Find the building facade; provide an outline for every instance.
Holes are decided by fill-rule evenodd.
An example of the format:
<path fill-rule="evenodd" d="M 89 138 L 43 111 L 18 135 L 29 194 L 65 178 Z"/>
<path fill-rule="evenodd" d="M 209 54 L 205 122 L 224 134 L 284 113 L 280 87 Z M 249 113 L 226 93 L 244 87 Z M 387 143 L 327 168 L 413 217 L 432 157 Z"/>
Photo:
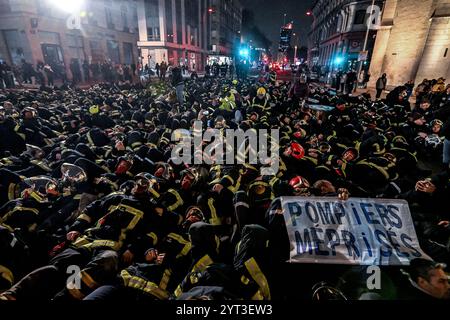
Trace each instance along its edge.
<path fill-rule="evenodd" d="M 231 58 L 235 56 L 241 41 L 242 13 L 243 8 L 239 0 L 212 0 L 210 9 L 211 17 L 211 40 L 210 57 L 220 56 Z"/>
<path fill-rule="evenodd" d="M 53 65 L 57 64 L 65 67 L 67 73 L 70 77 L 70 64 L 75 60 L 81 65 L 85 60 L 91 63 L 107 61 L 117 64 L 138 64 L 137 42 L 138 38 L 137 11 L 137 2 L 130 0 L 119 1 L 105 0 L 91 0 L 79 1 L 80 5 L 71 13 L 53 0 L 0 0 L 0 58 L 11 64 L 20 64 L 22 59 L 32 63 L 44 62 Z"/>
<path fill-rule="evenodd" d="M 376 0 L 373 9 L 371 0 L 317 0 L 313 6 L 311 13 L 313 20 L 312 26 L 308 36 L 308 61 L 310 67 L 317 66 L 327 69 L 340 69 L 347 70 L 352 68 L 357 70 L 358 64 L 358 59 L 360 52 L 364 50 L 364 45 L 367 29 L 367 21 L 377 24 L 377 8 L 382 8 L 383 4 L 382 0 Z M 375 28 L 370 28 L 366 48 L 370 58 L 377 31 Z M 366 62 L 364 69 L 369 68 Z M 369 14 L 372 12 L 376 14 Z"/>
<path fill-rule="evenodd" d="M 381 26 L 378 32 L 371 64 L 371 80 L 368 85 L 374 87 L 377 79 L 382 73 L 386 73 L 388 78 L 388 87 L 400 86 L 412 79 L 417 86 L 424 78 L 432 79 L 442 77 L 450 80 L 450 0 L 386 0 L 385 6 L 382 17 Z"/>
<path fill-rule="evenodd" d="M 233 46 L 237 33 L 240 29 L 242 17 L 242 9 L 238 0 L 139 0 L 138 7 L 139 39 L 138 44 L 141 54 L 142 63 L 154 67 L 156 63 L 166 62 L 173 65 L 185 65 L 191 70 L 204 70 L 208 55 L 231 55 Z"/>

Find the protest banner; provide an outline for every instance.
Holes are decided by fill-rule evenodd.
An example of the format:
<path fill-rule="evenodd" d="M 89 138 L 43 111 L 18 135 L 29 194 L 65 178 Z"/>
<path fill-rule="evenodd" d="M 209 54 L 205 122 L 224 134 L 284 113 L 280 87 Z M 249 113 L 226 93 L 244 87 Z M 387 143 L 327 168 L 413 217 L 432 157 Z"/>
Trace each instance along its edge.
<path fill-rule="evenodd" d="M 402 200 L 351 198 L 346 201 L 327 197 L 281 197 L 281 204 L 291 246 L 290 262 L 305 263 L 354 264 L 365 265 L 408 265 L 410 260 L 414 258 L 429 258 L 420 248 L 407 202 Z"/>

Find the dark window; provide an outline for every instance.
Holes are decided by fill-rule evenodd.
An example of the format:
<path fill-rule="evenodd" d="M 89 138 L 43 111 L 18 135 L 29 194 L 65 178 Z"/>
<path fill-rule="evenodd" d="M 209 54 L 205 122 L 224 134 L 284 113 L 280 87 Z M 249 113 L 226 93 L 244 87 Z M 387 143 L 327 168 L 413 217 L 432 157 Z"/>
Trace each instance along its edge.
<path fill-rule="evenodd" d="M 47 16 L 51 16 L 51 8 L 47 2 L 46 1 L 38 0 L 36 1 L 37 7 L 37 11 L 39 15 Z"/>
<path fill-rule="evenodd" d="M 120 59 L 119 46 L 117 41 L 111 40 L 107 40 L 107 48 L 108 56 L 111 60 L 113 62 L 117 64 L 121 63 L 120 62 Z"/>
<path fill-rule="evenodd" d="M 8 13 L 12 11 L 11 10 L 9 0 L 0 0 L 0 12 L 4 13 Z"/>
<path fill-rule="evenodd" d="M 123 44 L 124 62 L 126 64 L 130 65 L 130 64 L 134 63 L 133 51 L 133 47 L 132 43 L 130 43 L 124 42 Z"/>
<path fill-rule="evenodd" d="M 175 41 L 174 40 L 173 22 L 172 11 L 172 0 L 166 0 L 165 3 L 166 24 L 166 41 L 171 42 Z"/>
<path fill-rule="evenodd" d="M 147 35 L 148 41 L 160 41 L 159 15 L 158 0 L 148 0 L 146 1 L 145 2 L 145 9 L 147 29 Z"/>
<path fill-rule="evenodd" d="M 111 8 L 107 7 L 105 7 L 105 11 L 107 27 L 110 29 L 114 29 L 115 27 L 113 22 Z"/>
<path fill-rule="evenodd" d="M 448 48 L 446 48 L 444 54 L 444 58 L 447 57 L 448 52 Z"/>
<path fill-rule="evenodd" d="M 357 25 L 364 24 L 366 20 L 366 10 L 357 10 L 355 16 L 355 20 L 354 24 Z"/>
<path fill-rule="evenodd" d="M 128 24 L 128 14 L 127 7 L 124 5 L 122 5 L 121 8 L 121 15 L 123 27 L 123 31 L 125 32 L 129 32 L 130 30 Z"/>
<path fill-rule="evenodd" d="M 182 15 L 181 4 L 181 0 L 176 0 L 176 17 L 177 35 L 177 42 L 178 44 L 182 44 L 183 39 L 182 38 Z"/>

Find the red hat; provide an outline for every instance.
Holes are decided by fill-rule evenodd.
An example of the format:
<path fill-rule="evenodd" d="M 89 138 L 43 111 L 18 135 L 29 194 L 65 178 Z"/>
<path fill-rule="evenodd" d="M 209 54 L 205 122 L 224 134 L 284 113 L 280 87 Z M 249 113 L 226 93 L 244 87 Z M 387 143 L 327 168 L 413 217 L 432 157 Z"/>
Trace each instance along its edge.
<path fill-rule="evenodd" d="M 291 154 L 294 158 L 299 160 L 303 158 L 305 154 L 305 150 L 304 149 L 299 143 L 293 142 L 292 142 L 290 146 L 291 152 Z"/>
<path fill-rule="evenodd" d="M 297 192 L 306 192 L 310 186 L 310 183 L 304 178 L 300 176 L 296 176 L 289 181 L 289 185 Z"/>

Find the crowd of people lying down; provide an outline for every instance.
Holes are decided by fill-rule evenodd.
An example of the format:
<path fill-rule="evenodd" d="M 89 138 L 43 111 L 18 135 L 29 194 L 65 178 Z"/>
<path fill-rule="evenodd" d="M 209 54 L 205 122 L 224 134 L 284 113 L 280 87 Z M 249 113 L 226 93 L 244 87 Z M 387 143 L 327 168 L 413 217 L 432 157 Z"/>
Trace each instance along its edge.
<path fill-rule="evenodd" d="M 391 92 L 386 100 L 371 99 L 370 95 L 344 95 L 301 79 L 293 83 L 203 77 L 185 81 L 183 105 L 166 82 L 151 83 L 147 88 L 140 85 L 97 84 L 85 90 L 68 87 L 43 91 L 2 91 L 0 100 L 0 300 L 84 300 L 247 299 L 265 300 L 313 297 L 312 285 L 316 283 L 315 297 L 358 299 L 372 294 L 381 299 L 406 299 L 449 298 L 449 286 L 444 263 L 449 263 L 450 233 L 448 201 L 450 194 L 449 160 L 450 144 L 450 88 L 422 97 L 415 106 L 403 97 L 406 88 L 398 87 Z M 305 197 L 326 196 L 345 200 L 351 197 L 407 199 L 421 249 L 434 260 L 415 259 L 410 266 L 383 269 L 383 287 L 374 293 L 365 288 L 364 266 L 347 266 L 288 264 L 290 245 L 283 216 L 277 208 L 277 198 L 288 195 Z M 267 138 L 277 145 L 279 169 L 271 175 L 261 175 L 261 169 L 272 164 L 273 159 L 256 163 L 221 163 L 204 148 L 192 147 L 191 161 L 180 163 L 173 156 L 177 132 L 189 133 L 196 121 L 201 121 L 203 131 L 234 129 L 250 130 L 279 129 L 279 139 Z M 246 139 L 239 150 L 250 151 L 256 147 Z M 195 164 L 195 157 L 208 158 L 208 163 Z"/>

